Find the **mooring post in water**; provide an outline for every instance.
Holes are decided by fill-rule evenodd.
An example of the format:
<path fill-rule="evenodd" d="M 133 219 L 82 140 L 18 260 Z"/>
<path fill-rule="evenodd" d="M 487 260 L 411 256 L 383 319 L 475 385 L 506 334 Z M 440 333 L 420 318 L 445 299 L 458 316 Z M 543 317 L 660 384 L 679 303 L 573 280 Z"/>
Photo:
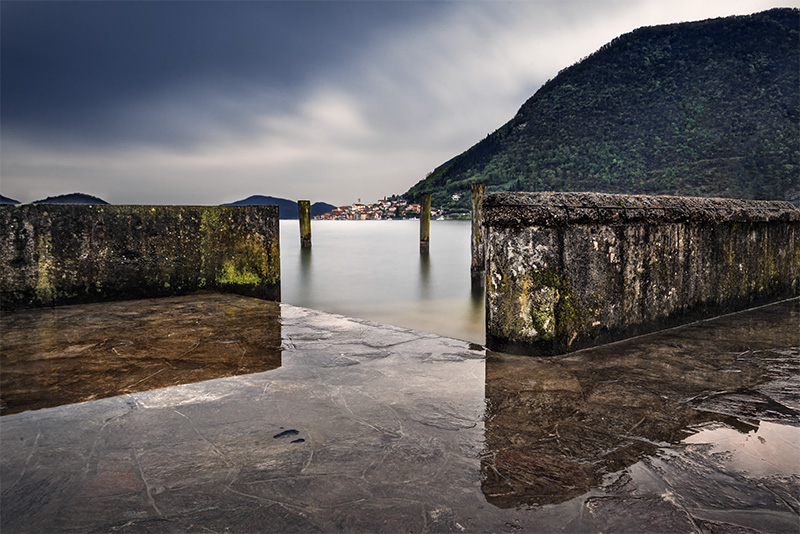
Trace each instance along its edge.
<path fill-rule="evenodd" d="M 310 202 L 309 200 L 299 200 L 298 203 L 299 218 L 301 242 L 301 248 L 311 248 L 311 225 Z"/>
<path fill-rule="evenodd" d="M 420 254 L 429 254 L 430 228 L 431 198 L 431 193 L 424 193 L 422 196 L 420 215 Z"/>
<path fill-rule="evenodd" d="M 485 196 L 485 183 L 473 183 L 471 186 L 471 198 L 472 202 L 471 223 L 471 277 L 473 286 L 482 284 L 484 282 L 485 262 L 485 245 L 483 223 L 483 203 Z"/>

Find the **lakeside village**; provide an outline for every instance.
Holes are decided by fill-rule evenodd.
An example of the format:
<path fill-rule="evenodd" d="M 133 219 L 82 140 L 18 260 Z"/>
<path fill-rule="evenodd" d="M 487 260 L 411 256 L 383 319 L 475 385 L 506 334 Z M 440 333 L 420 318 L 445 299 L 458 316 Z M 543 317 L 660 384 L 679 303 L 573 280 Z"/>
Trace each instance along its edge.
<path fill-rule="evenodd" d="M 421 208 L 420 204 L 409 204 L 406 200 L 400 199 L 392 200 L 384 199 L 372 204 L 364 204 L 359 200 L 351 205 L 338 207 L 327 213 L 315 216 L 315 220 L 377 220 L 419 218 Z M 443 219 L 443 209 L 431 207 L 431 219 Z"/>

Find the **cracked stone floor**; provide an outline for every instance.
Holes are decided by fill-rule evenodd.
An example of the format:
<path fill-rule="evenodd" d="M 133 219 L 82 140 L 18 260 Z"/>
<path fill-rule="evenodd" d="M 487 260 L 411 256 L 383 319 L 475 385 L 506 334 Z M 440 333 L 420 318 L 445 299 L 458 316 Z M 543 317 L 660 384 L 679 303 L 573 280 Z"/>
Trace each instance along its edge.
<path fill-rule="evenodd" d="M 492 353 L 472 343 L 236 295 L 210 295 L 85 305 L 18 312 L 0 317 L 0 531 L 15 532 L 790 532 L 800 532 L 800 309 L 797 299 L 559 357 L 539 359 Z"/>

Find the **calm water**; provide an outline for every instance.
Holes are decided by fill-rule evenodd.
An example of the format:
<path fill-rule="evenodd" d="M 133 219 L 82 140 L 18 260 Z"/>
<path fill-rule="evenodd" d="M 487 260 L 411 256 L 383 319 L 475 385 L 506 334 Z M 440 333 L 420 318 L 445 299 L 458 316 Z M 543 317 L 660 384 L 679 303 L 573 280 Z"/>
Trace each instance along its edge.
<path fill-rule="evenodd" d="M 470 221 L 431 221 L 430 255 L 419 255 L 419 221 L 312 221 L 312 250 L 304 250 L 299 247 L 299 221 L 281 220 L 281 253 L 282 301 L 286 303 L 420 330 L 483 344 L 485 339 L 483 290 L 472 291 L 470 277 Z"/>

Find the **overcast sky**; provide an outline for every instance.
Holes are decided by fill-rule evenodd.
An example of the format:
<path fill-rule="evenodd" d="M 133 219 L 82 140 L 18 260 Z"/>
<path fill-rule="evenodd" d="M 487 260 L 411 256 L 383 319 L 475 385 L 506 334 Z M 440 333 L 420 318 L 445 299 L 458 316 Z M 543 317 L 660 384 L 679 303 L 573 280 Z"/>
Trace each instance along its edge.
<path fill-rule="evenodd" d="M 757 12 L 774 7 L 798 7 L 800 0 L 782 2 L 753 0 L 419 1 L 161 1 L 19 2 L 1 0 L 0 9 L 0 193 L 24 202 L 70 192 L 86 192 L 116 204 L 221 204 L 256 194 L 343 204 L 401 194 L 440 164 L 465 150 L 511 119 L 521 105 L 548 79 L 617 36 L 643 26 Z"/>

